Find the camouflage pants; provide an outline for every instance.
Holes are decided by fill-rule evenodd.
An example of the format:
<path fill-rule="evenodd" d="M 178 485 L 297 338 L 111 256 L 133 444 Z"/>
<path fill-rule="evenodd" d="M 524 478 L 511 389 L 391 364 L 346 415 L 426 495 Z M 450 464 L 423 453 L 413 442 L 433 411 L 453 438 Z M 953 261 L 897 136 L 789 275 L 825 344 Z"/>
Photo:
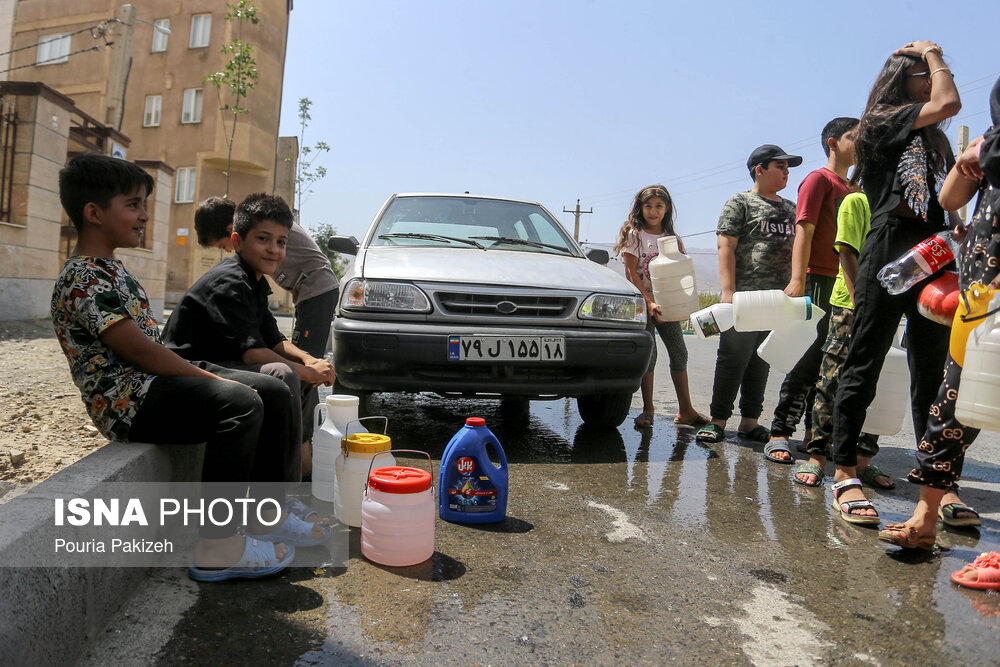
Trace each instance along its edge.
<path fill-rule="evenodd" d="M 854 316 L 853 310 L 832 305 L 831 317 L 827 337 L 822 349 L 823 353 L 816 389 L 813 410 L 813 439 L 808 443 L 807 452 L 829 458 L 829 447 L 833 424 L 833 410 L 840 372 L 846 358 Z M 878 452 L 878 436 L 862 432 L 858 444 L 858 452 L 861 456 L 874 457 Z"/>

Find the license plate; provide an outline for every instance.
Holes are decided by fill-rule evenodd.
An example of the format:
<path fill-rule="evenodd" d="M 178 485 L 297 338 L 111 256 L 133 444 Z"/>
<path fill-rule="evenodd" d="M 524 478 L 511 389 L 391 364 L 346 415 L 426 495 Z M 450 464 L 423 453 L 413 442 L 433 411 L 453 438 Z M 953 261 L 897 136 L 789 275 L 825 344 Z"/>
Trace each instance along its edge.
<path fill-rule="evenodd" d="M 561 336 L 502 336 L 480 335 L 467 336 L 451 335 L 448 341 L 448 359 L 460 361 L 527 361 L 560 362 L 565 360 L 565 338 Z"/>

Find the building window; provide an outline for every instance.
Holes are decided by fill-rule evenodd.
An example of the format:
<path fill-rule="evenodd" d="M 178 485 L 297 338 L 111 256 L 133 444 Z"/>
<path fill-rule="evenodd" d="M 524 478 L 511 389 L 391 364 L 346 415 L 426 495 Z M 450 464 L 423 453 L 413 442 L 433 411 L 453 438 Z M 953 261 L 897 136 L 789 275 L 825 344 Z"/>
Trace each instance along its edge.
<path fill-rule="evenodd" d="M 144 127 L 158 127 L 160 124 L 162 105 L 162 95 L 151 95 L 145 97 Z"/>
<path fill-rule="evenodd" d="M 202 109 L 203 89 L 199 88 L 184 90 L 182 116 L 181 123 L 200 123 L 202 116 Z"/>
<path fill-rule="evenodd" d="M 152 45 L 151 52 L 165 52 L 167 49 L 169 35 L 165 32 L 163 32 L 159 29 L 169 30 L 170 23 L 170 19 L 159 19 L 154 22 Z"/>
<path fill-rule="evenodd" d="M 36 64 L 53 64 L 67 62 L 70 45 L 70 34 L 60 34 L 44 36 L 39 39 Z"/>
<path fill-rule="evenodd" d="M 211 13 L 192 16 L 190 41 L 189 48 L 197 48 L 209 46 L 209 42 L 211 25 Z"/>
<path fill-rule="evenodd" d="M 176 169 L 176 184 L 175 203 L 189 203 L 194 202 L 196 169 L 195 167 L 185 167 Z"/>

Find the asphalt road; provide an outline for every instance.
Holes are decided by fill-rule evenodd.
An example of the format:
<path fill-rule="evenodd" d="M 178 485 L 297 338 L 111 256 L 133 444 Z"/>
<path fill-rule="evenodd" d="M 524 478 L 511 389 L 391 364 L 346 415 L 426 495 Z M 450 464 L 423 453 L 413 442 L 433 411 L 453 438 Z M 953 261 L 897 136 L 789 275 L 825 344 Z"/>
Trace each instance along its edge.
<path fill-rule="evenodd" d="M 985 432 L 967 453 L 963 499 L 983 512 L 982 532 L 940 531 L 938 548 L 931 557 L 917 557 L 876 541 L 876 532 L 833 518 L 829 488 L 808 489 L 792 482 L 792 467 L 765 462 L 761 446 L 737 439 L 733 420 L 727 441 L 707 448 L 695 442 L 693 430 L 675 428 L 670 419 L 676 407 L 663 352 L 657 372 L 657 414 L 654 428 L 640 432 L 630 425 L 640 406 L 637 396 L 629 419 L 619 430 L 591 431 L 583 426 L 572 401 L 532 403 L 529 414 L 501 410 L 497 402 L 450 401 L 428 396 L 382 395 L 372 401 L 376 412 L 387 414 L 394 447 L 427 450 L 437 463 L 447 441 L 470 415 L 484 416 L 503 444 L 510 466 L 510 502 L 505 523 L 477 528 L 437 520 L 434 557 L 411 568 L 385 568 L 361 558 L 356 528 L 350 534 L 350 559 L 346 568 L 294 568 L 270 580 L 196 585 L 179 570 L 160 570 L 119 614 L 89 656 L 90 664 L 524 664 L 996 664 L 1000 652 L 1000 595 L 968 591 L 950 584 L 948 575 L 982 551 L 1000 549 L 1000 435 Z M 902 479 L 912 464 L 912 427 L 884 439 L 878 461 L 897 481 L 896 491 L 868 492 L 886 522 L 909 517 L 918 491 Z M 717 344 L 688 337 L 692 392 L 697 407 L 707 413 Z M 771 373 L 762 423 L 768 424 L 781 378 Z"/>

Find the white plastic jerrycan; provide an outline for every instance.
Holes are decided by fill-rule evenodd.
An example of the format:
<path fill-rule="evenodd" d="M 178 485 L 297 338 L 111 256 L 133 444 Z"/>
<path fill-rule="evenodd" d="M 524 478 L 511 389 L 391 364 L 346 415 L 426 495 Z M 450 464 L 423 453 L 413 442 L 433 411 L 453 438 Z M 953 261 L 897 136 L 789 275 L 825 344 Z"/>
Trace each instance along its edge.
<path fill-rule="evenodd" d="M 691 314 L 690 319 L 694 333 L 700 338 L 704 339 L 719 334 L 733 327 L 733 304 L 720 302 Z"/>
<path fill-rule="evenodd" d="M 814 304 L 811 319 L 794 321 L 779 328 L 774 329 L 757 349 L 757 354 L 773 368 L 778 371 L 787 374 L 792 370 L 812 343 L 816 340 L 817 334 L 816 325 L 826 312 Z"/>
<path fill-rule="evenodd" d="M 364 557 L 379 564 L 396 567 L 413 565 L 425 561 L 433 555 L 435 530 L 436 505 L 433 493 L 433 473 L 406 465 L 374 468 L 369 474 L 361 511 L 361 552 Z M 397 453 L 407 452 L 427 456 L 430 464 L 430 455 L 414 450 L 390 450 Z M 391 452 L 382 455 L 391 457 Z"/>
<path fill-rule="evenodd" d="M 866 418 L 862 428 L 862 432 L 877 435 L 894 435 L 900 431 L 910 406 L 910 381 L 907 354 L 904 350 L 894 345 L 889 350 L 884 360 L 881 372 L 876 385 L 876 394 L 866 413 Z"/>
<path fill-rule="evenodd" d="M 347 434 L 349 424 L 354 424 L 353 433 L 364 429 L 357 423 L 358 417 L 359 397 L 350 395 L 334 394 L 326 397 L 325 401 L 317 405 L 314 411 L 313 455 L 312 464 L 313 469 L 311 491 L 313 496 L 320 500 L 332 503 L 335 493 L 335 462 L 341 451 L 341 443 L 343 436 Z"/>
<path fill-rule="evenodd" d="M 990 299 L 987 318 L 970 332 L 966 345 L 956 405 L 956 419 L 965 426 L 1000 432 L 1000 318 L 997 313 L 1000 308 L 1000 292 L 996 292 Z"/>
<path fill-rule="evenodd" d="M 699 301 L 694 272 L 693 260 L 688 256 L 680 252 L 676 236 L 662 236 L 657 239 L 658 256 L 651 261 L 648 267 L 655 303 L 661 308 L 661 321 L 683 321 L 688 319 L 691 313 L 699 309 Z"/>
<path fill-rule="evenodd" d="M 391 449 L 391 439 L 384 434 L 357 432 L 345 436 L 342 441 L 341 451 L 335 462 L 336 483 L 333 501 L 335 517 L 341 522 L 349 526 L 357 527 L 361 526 L 361 506 L 368 475 L 376 456 Z M 385 455 L 380 457 L 376 468 L 395 465 L 395 459 L 390 455 Z"/>
<path fill-rule="evenodd" d="M 733 298 L 734 329 L 741 332 L 774 330 L 795 321 L 819 319 L 813 313 L 814 308 L 810 297 L 789 297 L 781 290 L 761 290 L 757 291 L 739 291 L 734 293 Z"/>

